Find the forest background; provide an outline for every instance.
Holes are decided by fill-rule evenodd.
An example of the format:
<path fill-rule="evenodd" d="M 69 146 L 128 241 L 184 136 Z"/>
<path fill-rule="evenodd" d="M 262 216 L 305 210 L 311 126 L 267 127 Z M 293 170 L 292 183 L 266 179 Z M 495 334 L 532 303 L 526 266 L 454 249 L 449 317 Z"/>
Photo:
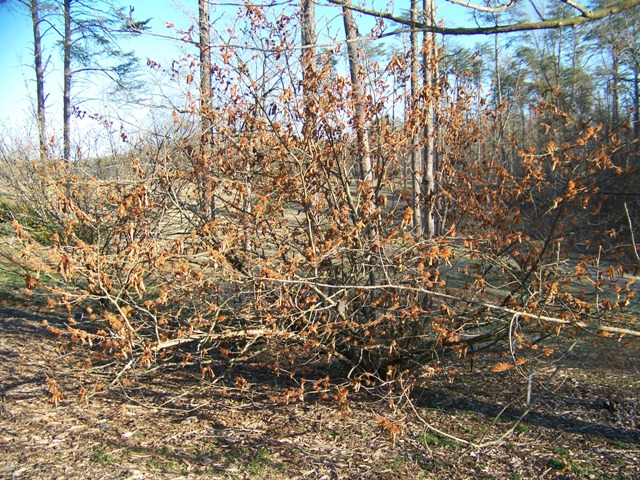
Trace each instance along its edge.
<path fill-rule="evenodd" d="M 130 6 L 66 0 L 62 2 L 4 1 L 2 7 L 26 14 L 31 21 L 34 75 L 33 123 L 5 128 L 1 145 L 3 256 L 24 283 L 23 293 L 63 316 L 61 322 L 45 325 L 51 333 L 89 348 L 81 371 L 109 370 L 112 386 L 130 383 L 139 372 L 181 366 L 197 370 L 202 378 L 220 378 L 240 365 L 257 366 L 296 383 L 279 396 L 285 403 L 329 389 L 343 412 L 349 412 L 349 396 L 364 390 L 384 397 L 388 404 L 413 406 L 412 392 L 439 378 L 453 382 L 460 370 L 449 366 L 450 358 L 473 365 L 491 358 L 492 374 L 514 371 L 526 387 L 524 412 L 506 432 L 510 435 L 532 407 L 531 390 L 553 383 L 559 368 L 577 345 L 609 338 L 611 349 L 634 345 L 639 334 L 636 275 L 640 259 L 636 241 L 640 209 L 636 176 L 640 135 L 640 14 L 634 0 L 584 5 L 572 1 L 440 6 L 428 1 L 392 7 L 345 2 L 217 5 L 203 0 L 192 6 L 194 17 L 182 25 L 168 16 L 161 25 Z M 169 46 L 162 59 L 133 50 L 134 40 Z M 404 423 L 393 416 L 377 421 L 395 443 Z M 65 397 L 54 382 L 46 384 L 54 405 Z M 81 386 L 77 395 L 84 400 L 99 391 Z"/>

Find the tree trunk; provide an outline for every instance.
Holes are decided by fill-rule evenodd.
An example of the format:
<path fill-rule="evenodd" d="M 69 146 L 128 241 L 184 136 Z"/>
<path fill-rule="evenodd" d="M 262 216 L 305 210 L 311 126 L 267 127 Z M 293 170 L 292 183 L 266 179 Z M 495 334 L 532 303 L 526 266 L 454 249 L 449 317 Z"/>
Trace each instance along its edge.
<path fill-rule="evenodd" d="M 633 99 L 634 106 L 633 115 L 633 122 L 634 146 L 634 150 L 636 153 L 640 152 L 640 144 L 637 142 L 640 142 L 640 67 L 637 63 L 634 66 L 634 90 Z"/>
<path fill-rule="evenodd" d="M 411 150 L 412 197 L 413 223 L 416 234 L 420 237 L 423 233 L 423 217 L 422 213 L 423 207 L 423 197 L 422 193 L 424 166 L 418 131 L 412 131 Z M 411 50 L 410 100 L 411 102 L 411 111 L 414 123 L 418 124 L 417 112 L 418 106 L 419 72 L 419 46 L 418 41 L 419 35 L 417 30 L 413 29 L 410 36 Z M 418 0 L 411 0 L 411 22 L 418 23 Z"/>
<path fill-rule="evenodd" d="M 315 5 L 314 0 L 304 0 L 302 4 L 301 25 L 301 36 L 302 52 L 301 57 L 303 81 L 304 116 L 303 123 L 303 137 L 308 140 L 315 138 L 315 123 L 316 119 L 314 106 L 316 90 L 315 59 L 315 45 L 317 40 L 315 30 Z"/>
<path fill-rule="evenodd" d="M 210 220 L 215 218 L 215 199 L 211 186 L 210 178 L 211 173 L 210 164 L 212 137 L 212 123 L 211 119 L 212 109 L 212 95 L 211 72 L 212 67 L 210 45 L 210 23 L 209 0 L 199 0 L 199 39 L 200 61 L 200 109 L 201 125 L 200 148 L 200 158 L 201 164 L 199 170 L 199 188 L 202 201 L 200 207 L 202 211 L 207 213 Z"/>
<path fill-rule="evenodd" d="M 424 132 L 425 139 L 424 156 L 423 194 L 425 201 L 424 224 L 424 232 L 427 238 L 431 239 L 436 234 L 434 217 L 435 203 L 435 119 L 434 96 L 430 93 L 434 86 L 434 81 L 436 77 L 436 39 L 433 33 L 425 31 L 423 39 L 423 80 L 426 91 L 426 114 Z M 435 9 L 434 0 L 423 0 L 423 20 L 426 25 L 435 25 Z"/>
<path fill-rule="evenodd" d="M 64 161 L 69 162 L 71 157 L 70 128 L 71 118 L 71 80 L 72 80 L 71 65 L 71 0 L 64 0 L 63 10 L 64 22 L 64 30 L 63 51 L 64 55 L 63 62 L 63 73 L 64 77 L 63 90 L 63 157 Z"/>
<path fill-rule="evenodd" d="M 346 1 L 343 7 L 343 17 L 347 42 L 347 50 L 348 54 L 350 75 L 353 91 L 354 112 L 355 112 L 354 122 L 360 167 L 361 175 L 362 180 L 371 186 L 373 179 L 369 140 L 365 125 L 364 94 L 364 88 L 362 78 L 362 67 L 360 63 L 360 49 L 358 45 L 358 35 L 352 12 L 348 7 L 351 1 Z M 373 195 L 372 190 L 369 195 Z"/>
<path fill-rule="evenodd" d="M 612 97 L 611 123 L 614 129 L 618 128 L 619 118 L 619 81 L 618 83 L 619 76 L 618 72 L 619 68 L 619 61 L 617 52 L 614 46 L 611 53 L 612 55 L 612 85 L 611 89 Z"/>
<path fill-rule="evenodd" d="M 212 97 L 211 72 L 210 33 L 210 26 L 209 5 L 208 0 L 199 0 L 199 39 L 200 61 L 200 82 L 201 134 L 201 144 L 203 148 L 207 148 L 210 144 L 211 133 L 211 121 L 210 117 L 211 113 Z"/>
<path fill-rule="evenodd" d="M 36 78 L 36 93 L 37 115 L 37 121 L 39 137 L 39 151 L 41 160 L 46 159 L 47 155 L 46 123 L 45 110 L 44 77 L 44 66 L 42 56 L 42 48 L 40 26 L 40 17 L 39 4 L 38 0 L 31 0 L 30 6 L 33 28 L 34 52 L 34 63 Z"/>
<path fill-rule="evenodd" d="M 375 209 L 375 195 L 370 145 L 366 122 L 365 109 L 365 96 L 362 66 L 360 62 L 361 49 L 358 43 L 358 34 L 351 10 L 347 8 L 350 4 L 350 0 L 347 0 L 343 8 L 343 17 L 347 42 L 347 48 L 351 81 L 352 85 L 354 109 L 354 125 L 360 170 L 360 177 L 363 183 L 364 198 L 362 216 L 367 219 L 368 223 L 365 235 L 371 244 L 362 263 L 362 272 L 368 280 L 368 285 L 375 285 L 377 281 L 374 268 L 370 267 L 372 263 L 373 246 L 379 243 L 377 222 L 373 217 Z M 375 315 L 373 309 L 370 315 Z M 369 317 L 370 321 L 374 317 Z"/>

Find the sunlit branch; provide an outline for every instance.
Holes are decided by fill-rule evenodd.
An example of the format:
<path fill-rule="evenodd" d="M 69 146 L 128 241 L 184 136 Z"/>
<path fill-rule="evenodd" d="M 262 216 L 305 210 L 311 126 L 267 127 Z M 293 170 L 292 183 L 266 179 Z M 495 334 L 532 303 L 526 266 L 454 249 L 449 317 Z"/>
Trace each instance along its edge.
<path fill-rule="evenodd" d="M 287 284 L 297 284 L 314 285 L 319 288 L 332 289 L 357 290 L 400 290 L 430 295 L 431 296 L 464 303 L 484 308 L 488 310 L 499 311 L 513 315 L 561 325 L 574 326 L 582 329 L 621 335 L 640 337 L 640 331 L 604 325 L 590 325 L 584 322 L 519 310 L 505 306 L 449 294 L 419 287 L 414 287 L 406 285 L 388 284 L 381 284 L 372 286 L 364 285 L 336 285 L 323 283 L 305 279 L 296 280 L 261 277 L 255 278 L 260 281 Z"/>
<path fill-rule="evenodd" d="M 569 6 L 581 12 L 584 17 L 590 18 L 591 12 L 581 5 L 578 4 L 571 0 L 561 0 L 563 4 L 564 3 Z"/>
<path fill-rule="evenodd" d="M 498 13 L 503 11 L 511 7 L 515 4 L 515 0 L 510 0 L 509 3 L 495 7 L 484 6 L 473 4 L 468 0 L 447 0 L 448 2 L 466 7 L 474 10 L 491 13 Z"/>
<path fill-rule="evenodd" d="M 428 31 L 444 35 L 483 35 L 501 33 L 527 31 L 540 30 L 576 26 L 602 19 L 607 17 L 630 9 L 640 4 L 640 0 L 622 0 L 611 5 L 591 11 L 584 11 L 581 16 L 563 17 L 540 21 L 510 24 L 487 27 L 444 27 L 437 25 L 429 25 L 422 22 L 414 22 L 387 12 L 374 10 L 350 4 L 348 8 L 363 14 L 389 20 L 407 27 L 383 34 L 379 38 L 391 36 L 412 31 L 414 29 Z M 344 0 L 329 0 L 330 3 L 341 6 L 345 5 Z"/>

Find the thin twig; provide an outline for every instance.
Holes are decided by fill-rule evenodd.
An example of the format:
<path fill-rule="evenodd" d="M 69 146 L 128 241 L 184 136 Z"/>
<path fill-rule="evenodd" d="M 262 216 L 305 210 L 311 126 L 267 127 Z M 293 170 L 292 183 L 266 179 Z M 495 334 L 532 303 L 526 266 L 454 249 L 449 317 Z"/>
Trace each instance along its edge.
<path fill-rule="evenodd" d="M 634 231 L 633 227 L 632 222 L 628 208 L 627 204 L 625 201 L 624 206 L 625 210 L 630 230 L 630 233 L 633 249 L 635 256 L 639 263 L 640 263 L 640 256 L 638 253 L 638 251 L 635 240 Z"/>
<path fill-rule="evenodd" d="M 304 279 L 290 279 L 266 277 L 256 277 L 255 280 L 267 282 L 271 282 L 287 284 L 304 284 L 312 288 L 340 289 L 365 291 L 366 290 L 390 290 L 407 291 L 427 294 L 431 296 L 460 302 L 485 308 L 491 310 L 495 310 L 541 321 L 563 325 L 570 325 L 587 330 L 593 330 L 606 332 L 610 333 L 640 337 L 640 331 L 604 325 L 590 325 L 581 321 L 521 311 L 502 305 L 498 305 L 483 301 L 471 299 L 423 288 L 406 285 L 390 284 L 368 285 L 337 285 Z"/>

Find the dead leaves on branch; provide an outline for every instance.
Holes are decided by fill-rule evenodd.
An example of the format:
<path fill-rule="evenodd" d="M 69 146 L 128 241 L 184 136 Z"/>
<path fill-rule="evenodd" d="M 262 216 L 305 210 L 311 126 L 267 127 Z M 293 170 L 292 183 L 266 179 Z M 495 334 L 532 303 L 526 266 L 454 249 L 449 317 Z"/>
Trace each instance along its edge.
<path fill-rule="evenodd" d="M 132 159 L 122 182 L 84 177 L 69 165 L 57 167 L 47 192 L 58 224 L 48 243 L 35 242 L 28 229 L 17 223 L 14 227 L 36 269 L 24 278 L 27 290 L 43 289 L 69 310 L 93 311 L 86 322 L 55 333 L 103 347 L 105 352 L 147 368 L 166 352 L 183 349 L 212 349 L 245 359 L 256 345 L 282 353 L 294 346 L 324 358 L 337 358 L 353 367 L 352 376 L 366 371 L 385 379 L 431 372 L 439 349 L 465 356 L 473 345 L 500 339 L 513 314 L 521 315 L 525 338 L 537 338 L 553 325 L 590 328 L 597 322 L 614 333 L 605 316 L 621 310 L 633 297 L 633 290 L 593 276 L 588 257 L 571 266 L 576 232 L 600 242 L 600 232 L 585 232 L 585 227 L 603 208 L 597 196 L 600 175 L 621 172 L 610 157 L 620 144 L 596 126 L 582 125 L 547 105 L 539 106 L 537 145 L 497 144 L 492 140 L 497 115 L 486 102 L 476 102 L 470 82 L 451 92 L 445 80 L 421 95 L 421 105 L 405 110 L 403 118 L 388 118 L 394 94 L 382 76 L 372 80 L 364 111 L 375 162 L 372 181 L 363 180 L 358 168 L 353 98 L 349 81 L 331 69 L 329 60 L 313 75 L 313 101 L 306 104 L 315 125 L 301 137 L 302 93 L 280 79 L 292 54 L 283 52 L 278 60 L 269 56 L 262 84 L 252 77 L 242 52 L 223 51 L 213 74 L 219 81 L 213 95 L 210 117 L 214 133 L 209 154 L 204 156 L 189 137 L 176 140 L 178 147 L 163 156 L 142 151 Z M 436 98 L 438 165 L 436 175 L 438 190 L 427 198 L 416 193 L 420 207 L 431 209 L 438 219 L 439 236 L 430 241 L 415 235 L 413 202 L 405 165 L 412 143 L 407 133 L 422 131 L 424 106 Z M 408 74 L 406 62 L 395 56 L 383 75 L 396 78 Z M 270 29 L 272 24 L 252 8 L 245 13 L 253 29 Z M 177 78 L 191 80 L 188 62 L 175 66 Z M 337 391 L 335 400 L 349 411 L 348 391 Z M 393 441 L 403 428 L 381 420 Z M 507 163 L 501 161 L 503 151 L 521 152 Z M 176 125 L 184 125 L 189 116 L 175 113 Z M 304 391 L 295 390 L 286 401 L 304 396 Z M 519 345 L 532 348 L 524 337 Z"/>
<path fill-rule="evenodd" d="M 57 381 L 48 377 L 46 380 L 46 390 L 49 395 L 48 403 L 52 404 L 55 407 L 57 407 L 60 401 L 66 398 L 66 395 L 59 389 Z"/>

